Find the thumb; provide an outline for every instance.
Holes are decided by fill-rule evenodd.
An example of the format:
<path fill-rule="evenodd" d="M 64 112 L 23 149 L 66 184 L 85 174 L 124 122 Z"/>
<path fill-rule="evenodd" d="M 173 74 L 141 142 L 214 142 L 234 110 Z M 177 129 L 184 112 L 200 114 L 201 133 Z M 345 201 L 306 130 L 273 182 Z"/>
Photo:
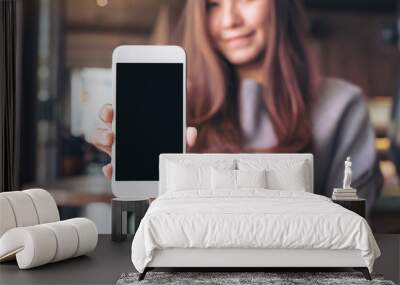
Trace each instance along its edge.
<path fill-rule="evenodd" d="M 193 147 L 196 141 L 197 137 L 197 129 L 194 127 L 188 127 L 187 130 L 186 136 L 188 145 L 189 147 Z"/>

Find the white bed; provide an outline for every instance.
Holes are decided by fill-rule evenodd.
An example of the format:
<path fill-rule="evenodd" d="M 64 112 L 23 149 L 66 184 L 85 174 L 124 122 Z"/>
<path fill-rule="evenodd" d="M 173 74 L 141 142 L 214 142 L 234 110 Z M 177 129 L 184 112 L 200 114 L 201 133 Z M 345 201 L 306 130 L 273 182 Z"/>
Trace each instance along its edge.
<path fill-rule="evenodd" d="M 159 197 L 153 202 L 142 221 L 135 235 L 132 246 L 132 261 L 137 270 L 142 273 L 140 279 L 144 278 L 146 271 L 155 267 L 340 267 L 352 267 L 361 269 L 367 279 L 380 252 L 367 222 L 360 216 L 334 203 L 325 197 L 313 194 L 313 158 L 311 154 L 161 154 L 160 159 L 160 168 Z M 215 176 L 209 177 L 207 170 L 210 165 L 216 169 L 221 169 L 222 176 L 233 169 L 243 170 L 242 173 L 254 173 L 260 169 L 266 169 L 266 184 L 264 188 L 247 187 L 235 188 L 223 187 L 215 188 Z M 253 177 L 243 184 L 253 185 L 257 179 Z M 203 183 L 212 178 L 212 189 Z M 191 176 L 192 167 L 200 167 L 198 171 Z M 171 169 L 177 165 L 184 166 L 180 168 L 173 173 Z M 235 181 L 239 184 L 239 172 L 235 172 Z"/>

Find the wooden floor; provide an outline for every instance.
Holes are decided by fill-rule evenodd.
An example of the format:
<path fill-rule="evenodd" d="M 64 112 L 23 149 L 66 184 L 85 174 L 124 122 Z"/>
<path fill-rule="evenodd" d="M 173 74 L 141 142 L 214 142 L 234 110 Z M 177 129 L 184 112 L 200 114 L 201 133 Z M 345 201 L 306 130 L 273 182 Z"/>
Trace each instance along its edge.
<path fill-rule="evenodd" d="M 130 272 L 134 271 L 130 256 L 132 236 L 125 241 L 120 243 L 111 242 L 111 235 L 100 235 L 98 245 L 95 251 L 88 255 L 28 270 L 19 270 L 15 262 L 11 262 L 0 264 L 0 285 L 11 284 L 115 284 L 122 273 Z M 377 260 L 373 272 L 383 274 L 385 278 L 393 281 L 396 283 L 400 283 L 400 235 L 375 235 L 382 252 L 382 257 Z M 348 271 L 348 268 L 323 269 L 329 271 Z M 318 268 L 310 269 L 308 268 L 304 271 L 318 271 Z M 298 270 L 304 270 L 291 268 L 289 271 Z"/>

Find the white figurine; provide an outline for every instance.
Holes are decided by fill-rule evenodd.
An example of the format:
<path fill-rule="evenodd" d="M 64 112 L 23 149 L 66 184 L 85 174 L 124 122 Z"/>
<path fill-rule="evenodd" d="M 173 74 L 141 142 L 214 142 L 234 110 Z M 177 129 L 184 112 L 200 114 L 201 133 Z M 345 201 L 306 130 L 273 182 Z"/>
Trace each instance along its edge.
<path fill-rule="evenodd" d="M 347 159 L 344 164 L 345 164 L 344 176 L 343 183 L 343 189 L 352 189 L 351 184 L 352 172 L 351 167 L 352 163 L 349 156 Z"/>

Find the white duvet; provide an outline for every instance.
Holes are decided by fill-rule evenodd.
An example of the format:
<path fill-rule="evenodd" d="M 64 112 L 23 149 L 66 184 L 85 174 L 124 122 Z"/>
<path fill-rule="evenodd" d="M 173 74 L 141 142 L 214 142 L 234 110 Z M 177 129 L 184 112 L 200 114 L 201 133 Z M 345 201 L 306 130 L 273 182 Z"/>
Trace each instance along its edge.
<path fill-rule="evenodd" d="M 334 203 L 328 198 L 308 192 L 248 189 L 239 191 L 211 193 L 194 191 L 183 191 L 167 193 L 156 199 L 152 204 L 140 224 L 133 241 L 132 248 L 132 261 L 136 269 L 141 273 L 152 258 L 155 249 L 176 248 L 278 248 L 325 249 L 359 249 L 367 267 L 372 272 L 374 260 L 380 256 L 380 252 L 369 226 L 365 219 L 354 213 Z"/>

